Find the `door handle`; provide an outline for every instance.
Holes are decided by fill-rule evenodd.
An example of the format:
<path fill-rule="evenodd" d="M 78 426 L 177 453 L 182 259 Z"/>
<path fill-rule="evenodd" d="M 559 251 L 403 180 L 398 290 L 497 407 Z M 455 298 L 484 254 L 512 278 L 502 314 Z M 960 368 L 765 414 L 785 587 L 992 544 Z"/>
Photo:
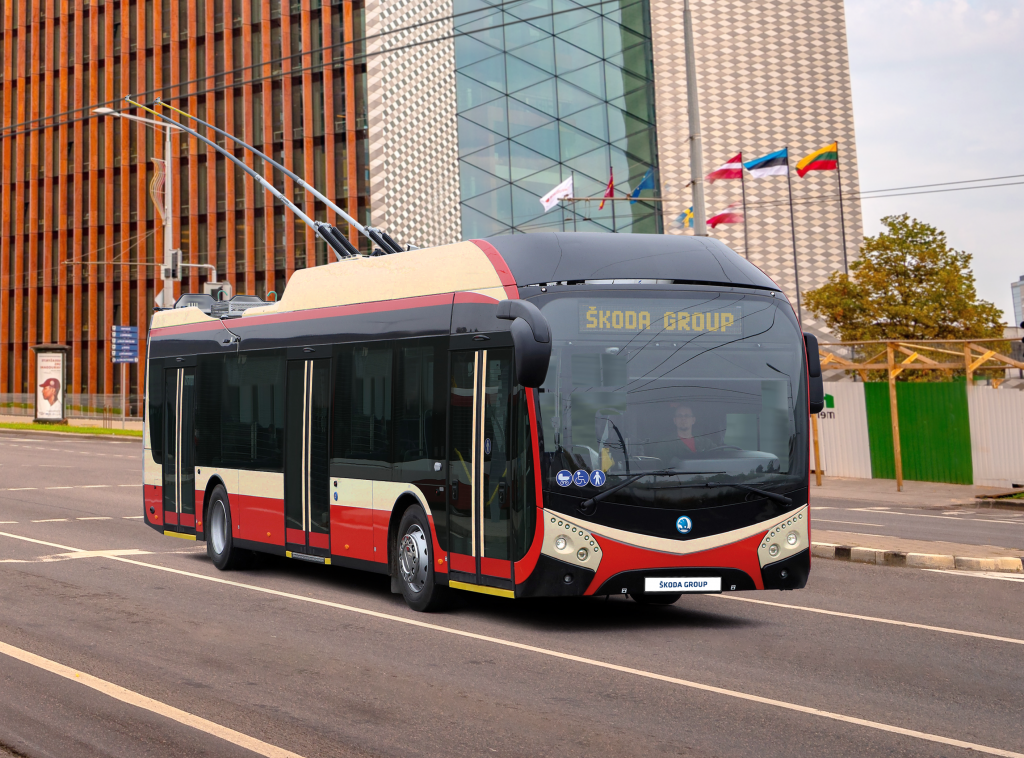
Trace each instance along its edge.
<path fill-rule="evenodd" d="M 499 505 L 504 505 L 506 501 L 507 484 L 505 482 L 501 482 L 498 486 L 498 499 Z"/>
<path fill-rule="evenodd" d="M 459 491 L 459 483 L 456 481 L 451 483 L 451 487 L 450 489 L 451 495 L 451 499 L 453 503 L 457 503 L 458 499 Z"/>

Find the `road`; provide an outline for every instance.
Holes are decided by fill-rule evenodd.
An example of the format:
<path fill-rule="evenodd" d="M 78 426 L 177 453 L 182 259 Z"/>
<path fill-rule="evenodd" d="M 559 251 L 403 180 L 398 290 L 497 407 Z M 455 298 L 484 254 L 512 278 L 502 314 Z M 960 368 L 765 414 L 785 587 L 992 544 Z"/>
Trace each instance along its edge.
<path fill-rule="evenodd" d="M 0 434 L 0 752 L 25 756 L 307 756 L 753 756 L 840 755 L 966 756 L 981 753 L 1024 756 L 1024 640 L 1023 581 L 816 560 L 808 589 L 798 592 L 689 597 L 667 608 L 642 607 L 620 598 L 519 602 L 470 595 L 448 613 L 423 615 L 408 610 L 384 577 L 272 558 L 247 571 L 217 572 L 200 545 L 163 537 L 141 523 L 139 442 L 18 434 Z"/>
<path fill-rule="evenodd" d="M 812 488 L 811 502 L 813 513 L 813 525 L 821 529 L 879 535 L 911 539 L 937 541 L 975 545 L 987 545 L 1024 550 L 1024 509 L 1018 511 L 968 506 L 948 507 L 916 507 L 888 505 L 874 505 L 861 501 L 829 497 L 816 497 Z"/>

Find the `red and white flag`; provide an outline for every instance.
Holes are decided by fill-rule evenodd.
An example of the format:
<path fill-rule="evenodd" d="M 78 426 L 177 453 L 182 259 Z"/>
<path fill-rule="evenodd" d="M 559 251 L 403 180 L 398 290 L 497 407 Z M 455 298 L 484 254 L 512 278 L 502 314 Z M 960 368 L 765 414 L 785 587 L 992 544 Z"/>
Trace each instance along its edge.
<path fill-rule="evenodd" d="M 604 195 L 600 204 L 599 205 L 599 210 L 603 210 L 607 198 L 611 198 L 614 197 L 614 181 L 613 170 L 610 166 L 610 177 Z"/>
<path fill-rule="evenodd" d="M 733 203 L 728 206 L 722 211 L 714 215 L 707 219 L 707 223 L 711 228 L 715 228 L 718 224 L 732 224 L 744 222 L 744 215 L 736 209 L 742 205 L 738 203 Z"/>
<path fill-rule="evenodd" d="M 725 179 L 738 179 L 742 178 L 743 167 L 742 158 L 742 153 L 739 153 L 723 165 L 709 173 L 706 178 L 709 184 L 713 184 L 716 180 Z"/>
<path fill-rule="evenodd" d="M 558 204 L 559 200 L 573 196 L 573 175 L 559 184 L 542 197 L 541 196 L 540 201 L 544 209 L 545 213 L 555 208 Z"/>

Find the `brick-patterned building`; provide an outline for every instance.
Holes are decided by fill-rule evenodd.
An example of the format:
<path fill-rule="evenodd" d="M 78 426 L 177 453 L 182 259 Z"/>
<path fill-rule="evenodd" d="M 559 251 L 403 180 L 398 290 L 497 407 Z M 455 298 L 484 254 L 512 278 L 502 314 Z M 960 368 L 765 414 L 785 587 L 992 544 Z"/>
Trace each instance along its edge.
<path fill-rule="evenodd" d="M 108 359 L 111 324 L 147 325 L 163 262 L 164 228 L 148 192 L 163 136 L 149 127 L 91 113 L 98 106 L 119 108 L 126 93 L 150 103 L 158 96 L 237 134 L 313 182 L 360 220 L 384 227 L 401 242 L 427 246 L 467 237 L 556 229 L 683 233 L 674 220 L 691 203 L 682 20 L 680 0 L 364 0 L 203 0 L 0 0 L 0 393 L 33 391 L 32 345 L 55 342 L 70 346 L 69 393 L 118 393 L 120 376 Z M 791 162 L 835 139 L 840 142 L 848 255 L 855 257 L 862 231 L 843 0 L 692 0 L 706 172 L 742 150 L 747 160 L 789 145 Z M 328 260 L 323 244 L 233 167 L 191 137 L 173 137 L 171 241 L 191 264 L 210 264 L 242 294 L 281 293 L 292 270 Z M 747 179 L 748 226 L 725 226 L 711 232 L 759 265 L 793 295 L 795 279 L 785 178 Z M 834 172 L 793 177 L 800 289 L 810 290 L 843 265 Z M 574 208 L 543 214 L 538 197 L 572 173 L 578 196 L 601 195 L 611 169 L 623 197 L 651 170 L 660 202 L 578 203 Z M 709 213 L 740 199 L 739 182 L 726 180 L 707 189 Z M 279 175 L 267 174 L 311 216 L 337 222 Z M 204 269 L 188 268 L 179 290 L 201 291 Z M 251 154 L 235 149 L 255 169 Z"/>

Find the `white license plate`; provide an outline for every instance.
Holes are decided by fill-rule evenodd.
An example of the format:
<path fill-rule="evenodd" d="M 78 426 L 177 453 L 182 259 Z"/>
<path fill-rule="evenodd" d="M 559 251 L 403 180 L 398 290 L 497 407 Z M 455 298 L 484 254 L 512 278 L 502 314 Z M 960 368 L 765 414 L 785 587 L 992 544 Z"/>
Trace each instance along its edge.
<path fill-rule="evenodd" d="M 697 593 L 706 592 L 721 592 L 721 577 L 646 577 L 645 582 L 645 592 L 649 593 L 656 592 L 693 592 Z"/>

